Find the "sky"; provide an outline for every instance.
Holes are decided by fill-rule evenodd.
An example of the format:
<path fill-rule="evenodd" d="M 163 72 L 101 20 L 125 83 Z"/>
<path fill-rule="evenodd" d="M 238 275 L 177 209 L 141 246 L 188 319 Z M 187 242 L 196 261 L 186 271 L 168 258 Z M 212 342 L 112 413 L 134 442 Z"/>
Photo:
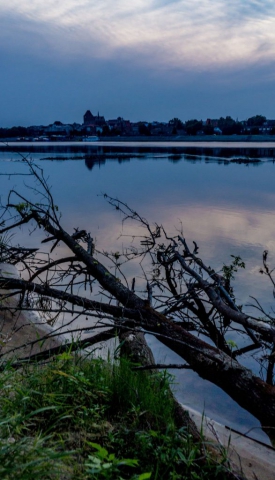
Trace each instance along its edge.
<path fill-rule="evenodd" d="M 121 116 L 132 121 L 168 121 L 176 116 L 182 120 L 214 118 L 229 115 L 236 119 L 245 119 L 253 115 L 260 114 L 275 119 L 275 1 L 268 0 L 80 0 L 0 0 L 0 127 L 19 125 L 49 124 L 57 120 L 67 123 L 77 122 L 82 123 L 85 110 L 90 109 L 94 115 L 99 113 L 109 119 Z"/>

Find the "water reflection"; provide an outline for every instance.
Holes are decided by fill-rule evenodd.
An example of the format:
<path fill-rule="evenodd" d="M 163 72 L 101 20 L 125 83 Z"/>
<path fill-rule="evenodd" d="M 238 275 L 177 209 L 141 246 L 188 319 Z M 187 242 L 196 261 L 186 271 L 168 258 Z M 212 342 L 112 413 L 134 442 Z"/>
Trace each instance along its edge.
<path fill-rule="evenodd" d="M 168 157 L 168 160 L 173 163 L 177 163 L 178 162 L 184 158 L 184 156 L 180 154 L 173 154 Z M 185 154 L 185 159 L 187 159 L 186 156 Z"/>
<path fill-rule="evenodd" d="M 85 164 L 89 170 L 93 169 L 95 165 L 102 166 L 107 162 L 105 161 L 113 160 L 117 161 L 120 164 L 127 162 L 134 158 L 141 158 L 131 155 L 125 155 L 121 154 L 116 155 L 112 154 L 106 155 L 108 154 L 94 155 L 87 154 L 80 157 L 80 158 L 85 160 Z M 74 159 L 73 156 L 72 158 L 68 158 L 70 159 Z"/>
<path fill-rule="evenodd" d="M 92 170 L 94 167 L 96 165 L 100 166 L 105 164 L 106 160 L 105 159 L 95 158 L 97 157 L 86 156 L 85 160 L 85 164 L 88 169 L 88 170 Z"/>

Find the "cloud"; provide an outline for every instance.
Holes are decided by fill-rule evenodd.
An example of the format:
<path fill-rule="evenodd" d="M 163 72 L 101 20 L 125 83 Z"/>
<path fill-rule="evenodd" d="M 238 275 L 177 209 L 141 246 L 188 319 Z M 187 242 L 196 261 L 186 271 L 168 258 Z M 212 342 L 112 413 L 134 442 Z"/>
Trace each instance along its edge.
<path fill-rule="evenodd" d="M 11 0 L 0 3 L 0 22 L 1 100 L 2 110 L 0 122 L 3 126 L 18 124 L 47 123 L 57 119 L 74 121 L 89 106 L 105 114 L 107 118 L 119 115 L 135 120 L 165 120 L 177 116 L 183 119 L 216 117 L 227 114 L 241 118 L 251 116 L 258 112 L 273 117 L 273 112 L 270 98 L 274 96 L 275 26 L 275 6 L 270 0 L 258 1 L 192 0 L 131 0 L 100 0 L 47 0 Z"/>
<path fill-rule="evenodd" d="M 186 0 L 135 0 L 131 2 L 124 0 L 104 0 L 100 2 L 93 0 L 44 1 L 40 0 L 32 1 L 11 0 L 8 4 L 0 6 L 0 13 L 6 21 L 2 22 L 4 26 L 0 34 L 0 38 L 14 46 L 24 39 L 27 49 L 36 50 L 31 38 L 39 38 L 42 51 L 68 57 L 77 55 L 89 58 L 118 58 L 131 59 L 134 54 L 135 61 L 145 64 L 153 65 L 161 69 L 177 68 L 204 71 L 210 68 L 227 67 L 258 62 L 267 62 L 275 57 L 275 4 L 269 0 L 262 2 L 255 0 L 249 0 L 245 2 L 218 0 L 195 0 L 191 2 Z"/>

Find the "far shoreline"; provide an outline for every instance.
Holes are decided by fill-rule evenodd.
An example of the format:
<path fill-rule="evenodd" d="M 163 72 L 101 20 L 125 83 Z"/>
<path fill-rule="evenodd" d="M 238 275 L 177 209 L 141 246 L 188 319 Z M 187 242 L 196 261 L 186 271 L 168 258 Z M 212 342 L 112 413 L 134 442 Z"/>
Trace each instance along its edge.
<path fill-rule="evenodd" d="M 8 148 L 8 146 L 25 145 L 30 145 L 34 146 L 36 145 L 59 144 L 61 143 L 68 144 L 72 143 L 81 145 L 82 144 L 87 144 L 91 145 L 101 143 L 128 143 L 132 142 L 137 143 L 163 143 L 167 142 L 172 143 L 228 143 L 232 144 L 239 143 L 245 143 L 249 144 L 254 143 L 275 143 L 275 135 L 196 135 L 192 136 L 184 135 L 182 136 L 174 135 L 168 136 L 109 136 L 99 137 L 99 141 L 90 141 L 83 138 L 79 139 L 78 137 L 67 139 L 62 138 L 62 139 L 55 138 L 54 140 L 31 140 L 25 141 L 21 139 L 10 138 L 0 139 L 0 150 L 4 150 Z"/>
<path fill-rule="evenodd" d="M 99 157 L 110 154 L 115 155 L 121 154 L 128 155 L 135 153 L 140 155 L 149 154 L 166 153 L 175 155 L 186 154 L 191 154 L 197 151 L 204 155 L 221 157 L 238 156 L 246 158 L 270 158 L 274 160 L 275 156 L 275 135 L 234 136 L 225 136 L 223 135 L 211 136 L 202 136 L 138 137 L 103 137 L 96 141 L 65 140 L 45 141 L 0 141 L 0 150 L 1 156 L 7 152 L 11 152 L 15 154 L 25 155 L 40 154 L 81 154 L 100 158 Z"/>

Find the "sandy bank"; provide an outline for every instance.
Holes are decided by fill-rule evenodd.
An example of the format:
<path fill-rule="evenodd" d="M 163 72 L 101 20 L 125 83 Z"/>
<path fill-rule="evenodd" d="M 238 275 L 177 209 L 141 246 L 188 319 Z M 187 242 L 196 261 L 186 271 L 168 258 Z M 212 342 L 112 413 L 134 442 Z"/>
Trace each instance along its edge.
<path fill-rule="evenodd" d="M 275 449 L 270 446 L 266 446 L 260 442 L 256 441 L 228 428 L 213 420 L 202 415 L 188 406 L 183 405 L 183 408 L 188 411 L 191 418 L 196 425 L 199 431 L 202 429 L 205 437 L 209 440 L 224 446 L 228 452 L 228 456 L 231 463 L 235 466 L 237 471 L 242 471 L 247 480 L 274 480 L 275 476 Z"/>
<path fill-rule="evenodd" d="M 46 324 L 35 312 L 25 312 L 13 310 L 18 305 L 19 295 L 17 295 L 1 301 L 2 310 L 0 310 L 0 354 L 5 354 L 9 357 L 24 357 L 28 355 L 60 345 L 61 338 L 55 337 L 53 339 L 43 340 L 46 334 L 51 331 L 51 327 Z M 18 271 L 15 266 L 8 264 L 0 263 L 0 275 L 7 278 L 18 277 Z M 31 342 L 37 342 L 31 346 Z M 7 291 L 3 292 L 7 295 Z M 9 310 L 5 310 L 8 306 Z M 0 293 L 3 293 L 1 289 Z"/>

